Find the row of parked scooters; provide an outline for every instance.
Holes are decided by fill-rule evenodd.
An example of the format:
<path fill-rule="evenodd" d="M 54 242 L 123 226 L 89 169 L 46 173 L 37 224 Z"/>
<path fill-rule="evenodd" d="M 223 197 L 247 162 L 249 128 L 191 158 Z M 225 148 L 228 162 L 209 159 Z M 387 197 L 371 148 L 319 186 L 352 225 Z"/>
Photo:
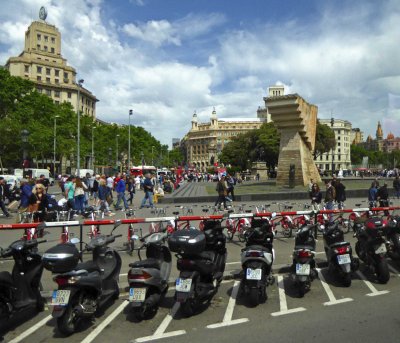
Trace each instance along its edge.
<path fill-rule="evenodd" d="M 32 307 L 39 311 L 44 311 L 45 303 L 40 293 L 40 280 L 44 268 L 55 274 L 53 280 L 59 285 L 52 295 L 53 316 L 56 320 L 58 329 L 65 336 L 75 332 L 80 321 L 91 318 L 108 300 L 119 298 L 119 277 L 121 266 L 121 257 L 115 249 L 109 246 L 119 235 L 112 234 L 119 224 L 118 220 L 109 235 L 99 235 L 91 239 L 80 253 L 75 245 L 80 241 L 74 238 L 71 242 L 59 244 L 39 256 L 37 246 L 44 241 L 34 240 L 30 241 L 18 240 L 1 252 L 1 257 L 14 257 L 15 263 L 12 273 L 0 272 L 0 323 L 16 314 Z M 171 252 L 176 253 L 179 277 L 176 281 L 174 296 L 185 316 L 191 316 L 208 304 L 216 293 L 223 278 L 227 256 L 226 241 L 222 220 L 205 220 L 203 230 L 193 228 L 175 231 L 170 234 L 166 232 L 151 233 L 142 237 L 134 236 L 135 241 L 140 242 L 137 248 L 139 260 L 130 264 L 128 276 L 130 309 L 139 319 L 148 319 L 155 315 L 162 300 L 167 294 L 172 262 Z M 245 234 L 246 245 L 241 254 L 242 267 L 240 293 L 253 307 L 267 300 L 267 286 L 273 284 L 272 267 L 275 255 L 273 247 L 274 232 L 270 217 L 253 219 Z M 370 217 L 365 222 L 355 223 L 354 229 L 357 240 L 355 247 L 357 254 L 363 262 L 374 270 L 380 282 L 386 283 L 390 277 L 386 256 L 400 260 L 400 235 L 398 219 L 394 218 L 388 223 L 377 217 Z M 297 231 L 293 256 L 292 275 L 301 297 L 310 288 L 311 282 L 317 276 L 315 259 L 315 225 L 306 224 Z M 346 287 L 351 285 L 351 273 L 358 268 L 358 259 L 353 257 L 350 243 L 345 241 L 342 230 L 337 225 L 328 223 L 323 230 L 324 246 L 329 269 L 337 275 Z M 92 260 L 81 263 L 83 251 L 92 251 Z M 146 259 L 141 259 L 141 252 L 146 249 Z"/>

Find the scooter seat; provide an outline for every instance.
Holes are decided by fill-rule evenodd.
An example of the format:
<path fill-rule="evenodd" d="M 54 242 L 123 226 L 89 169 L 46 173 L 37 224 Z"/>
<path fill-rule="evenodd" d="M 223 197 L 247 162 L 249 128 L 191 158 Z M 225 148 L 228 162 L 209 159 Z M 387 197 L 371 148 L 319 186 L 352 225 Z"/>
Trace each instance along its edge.
<path fill-rule="evenodd" d="M 101 270 L 97 264 L 93 261 L 86 261 L 88 262 L 79 263 L 75 269 L 78 270 L 85 270 L 89 273 L 96 271 L 101 272 Z"/>
<path fill-rule="evenodd" d="M 295 250 L 304 250 L 302 249 L 306 250 L 307 249 L 313 251 L 315 250 L 315 246 L 307 245 L 296 245 L 294 249 Z"/>
<path fill-rule="evenodd" d="M 241 251 L 254 250 L 259 250 L 271 253 L 271 249 L 267 247 L 260 245 L 252 245 L 248 246 L 244 249 Z"/>
<path fill-rule="evenodd" d="M 10 273 L 6 271 L 2 271 L 1 273 L 0 271 L 0 284 L 3 285 L 11 287 L 14 287 L 14 284 L 13 279 Z"/>
<path fill-rule="evenodd" d="M 330 248 L 334 248 L 344 246 L 350 245 L 350 243 L 348 242 L 343 241 L 341 242 L 337 242 L 330 245 Z"/>
<path fill-rule="evenodd" d="M 134 262 L 129 264 L 129 267 L 134 268 L 151 268 L 160 269 L 161 267 L 161 261 L 158 260 L 153 258 L 149 258 L 144 260 Z"/>

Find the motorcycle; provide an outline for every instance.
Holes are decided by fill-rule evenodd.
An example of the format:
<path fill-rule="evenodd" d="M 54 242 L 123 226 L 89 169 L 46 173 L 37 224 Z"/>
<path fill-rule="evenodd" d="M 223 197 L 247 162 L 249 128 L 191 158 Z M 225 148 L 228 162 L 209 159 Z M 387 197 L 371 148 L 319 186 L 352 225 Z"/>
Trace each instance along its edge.
<path fill-rule="evenodd" d="M 214 294 L 216 294 L 223 277 L 227 255 L 226 245 L 226 238 L 223 232 L 223 228 L 220 221 L 216 220 L 204 220 L 204 228 L 202 232 L 193 227 L 188 229 L 175 231 L 168 237 L 168 244 L 171 251 L 176 253 L 177 261 L 177 268 L 180 273 L 179 277 L 176 281 L 175 296 L 176 301 L 180 303 L 182 312 L 186 316 L 191 316 L 205 303 L 210 302 Z"/>
<path fill-rule="evenodd" d="M 386 245 L 386 240 L 384 236 L 384 230 L 387 225 L 387 221 L 377 217 L 373 217 L 368 219 L 367 219 L 363 226 L 357 227 L 357 231 L 354 233 L 357 240 L 355 247 L 356 252 L 358 256 L 367 266 L 371 267 L 376 275 L 379 282 L 382 283 L 387 283 L 390 278 L 389 268 L 386 259 L 387 248 Z"/>
<path fill-rule="evenodd" d="M 299 296 L 302 298 L 311 287 L 311 283 L 317 276 L 316 265 L 314 260 L 316 243 L 313 232 L 314 232 L 317 224 L 312 225 L 305 225 L 299 228 L 296 234 L 295 241 L 295 245 L 293 253 L 293 264 L 292 266 L 293 272 L 292 276 L 296 285 L 298 288 Z"/>
<path fill-rule="evenodd" d="M 274 259 L 273 238 L 274 236 L 272 227 L 268 219 L 253 219 L 252 224 L 252 229 L 246 232 L 245 236 L 246 242 L 246 247 L 242 249 L 241 260 L 243 271 L 243 276 L 240 287 L 241 293 L 245 295 L 248 298 L 251 305 L 255 306 L 267 300 L 267 296 L 266 287 L 273 284 L 275 280 L 271 274 L 272 264 Z"/>
<path fill-rule="evenodd" d="M 118 284 L 121 265 L 121 258 L 117 251 L 107 246 L 117 238 L 123 235 L 112 235 L 113 231 L 119 226 L 120 221 L 116 221 L 110 235 L 99 235 L 94 237 L 86 245 L 84 251 L 92 251 L 92 260 L 81 263 L 77 263 L 83 256 L 77 249 L 74 244 L 79 243 L 79 239 L 75 238 L 71 238 L 71 243 L 62 243 L 48 250 L 43 256 L 43 264 L 46 269 L 57 275 L 52 279 L 58 284 L 58 289 L 53 292 L 51 303 L 53 309 L 52 316 L 57 319 L 57 326 L 59 331 L 65 335 L 70 335 L 75 332 L 81 319 L 90 318 L 94 315 L 96 311 L 111 299 L 117 300 L 119 296 L 119 288 Z"/>
<path fill-rule="evenodd" d="M 144 243 L 138 250 L 139 261 L 129 264 L 130 269 L 128 273 L 129 291 L 129 298 L 130 306 L 138 319 L 148 319 L 154 316 L 158 309 L 160 303 L 167 293 L 169 277 L 171 270 L 172 261 L 170 251 L 164 243 L 167 237 L 167 233 L 162 232 L 151 233 L 140 239 Z M 146 259 L 142 260 L 140 252 L 142 248 L 146 248 Z M 134 235 L 131 239 L 135 240 L 139 240 L 138 236 Z"/>
<path fill-rule="evenodd" d="M 324 248 L 328 264 L 328 270 L 334 274 L 338 275 L 345 287 L 349 287 L 352 281 L 351 274 L 358 269 L 359 263 L 358 259 L 352 257 L 352 248 L 349 242 L 344 241 L 344 232 L 339 227 L 339 223 L 334 223 L 332 224 L 326 224 L 326 225 L 323 231 Z"/>
<path fill-rule="evenodd" d="M 385 225 L 383 232 L 386 239 L 387 249 L 388 250 L 387 254 L 392 260 L 399 261 L 400 259 L 400 216 L 394 216 L 394 218 L 393 216 L 386 227 Z"/>
<path fill-rule="evenodd" d="M 41 243 L 46 242 L 46 240 L 39 241 L 35 239 L 30 241 L 24 240 L 18 240 L 12 243 L 8 248 L 4 249 L 0 248 L 0 257 L 4 258 L 13 257 L 15 263 L 11 274 L 7 271 L 0 272 L 0 322 L 3 323 L 12 317 L 29 309 L 34 309 L 39 312 L 43 311 L 45 306 L 45 300 L 41 297 L 40 290 L 40 282 L 43 270 L 42 261 L 41 257 L 37 252 L 37 246 Z"/>

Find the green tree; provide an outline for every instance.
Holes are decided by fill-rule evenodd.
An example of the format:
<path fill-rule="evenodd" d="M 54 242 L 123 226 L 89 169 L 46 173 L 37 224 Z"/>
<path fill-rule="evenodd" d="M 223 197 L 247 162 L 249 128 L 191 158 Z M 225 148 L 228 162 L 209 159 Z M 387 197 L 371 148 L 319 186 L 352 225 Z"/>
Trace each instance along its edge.
<path fill-rule="evenodd" d="M 322 124 L 317 119 L 316 136 L 315 146 L 314 153 L 314 159 L 315 159 L 319 156 L 324 153 L 330 152 L 331 150 L 335 148 L 336 144 L 335 136 L 334 132 L 328 125 Z"/>

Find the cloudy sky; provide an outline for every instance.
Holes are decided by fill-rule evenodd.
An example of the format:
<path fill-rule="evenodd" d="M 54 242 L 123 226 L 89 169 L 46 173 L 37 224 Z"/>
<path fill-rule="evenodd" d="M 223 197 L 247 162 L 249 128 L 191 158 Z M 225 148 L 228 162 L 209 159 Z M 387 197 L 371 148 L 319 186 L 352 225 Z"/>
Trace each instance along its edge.
<path fill-rule="evenodd" d="M 385 135 L 390 131 L 400 137 L 400 0 L 325 0 L 56 0 L 0 0 L 0 64 L 4 64 L 8 57 L 18 55 L 23 49 L 25 31 L 32 20 L 37 20 L 39 8 L 43 5 L 48 9 L 47 22 L 57 25 L 62 34 L 62 53 L 70 65 L 77 69 L 79 78 L 85 79 L 85 86 L 99 98 L 97 112 L 99 119 L 127 124 L 129 109 L 133 109 L 132 123 L 144 127 L 165 144 L 170 144 L 173 137 L 181 137 L 189 130 L 192 114 L 196 110 L 201 121 L 208 121 L 214 106 L 219 117 L 255 117 L 258 106 L 262 106 L 269 85 L 284 84 L 287 93 L 297 93 L 319 107 L 319 117 L 348 119 L 365 133 L 375 135 L 377 121 L 381 120 Z"/>

